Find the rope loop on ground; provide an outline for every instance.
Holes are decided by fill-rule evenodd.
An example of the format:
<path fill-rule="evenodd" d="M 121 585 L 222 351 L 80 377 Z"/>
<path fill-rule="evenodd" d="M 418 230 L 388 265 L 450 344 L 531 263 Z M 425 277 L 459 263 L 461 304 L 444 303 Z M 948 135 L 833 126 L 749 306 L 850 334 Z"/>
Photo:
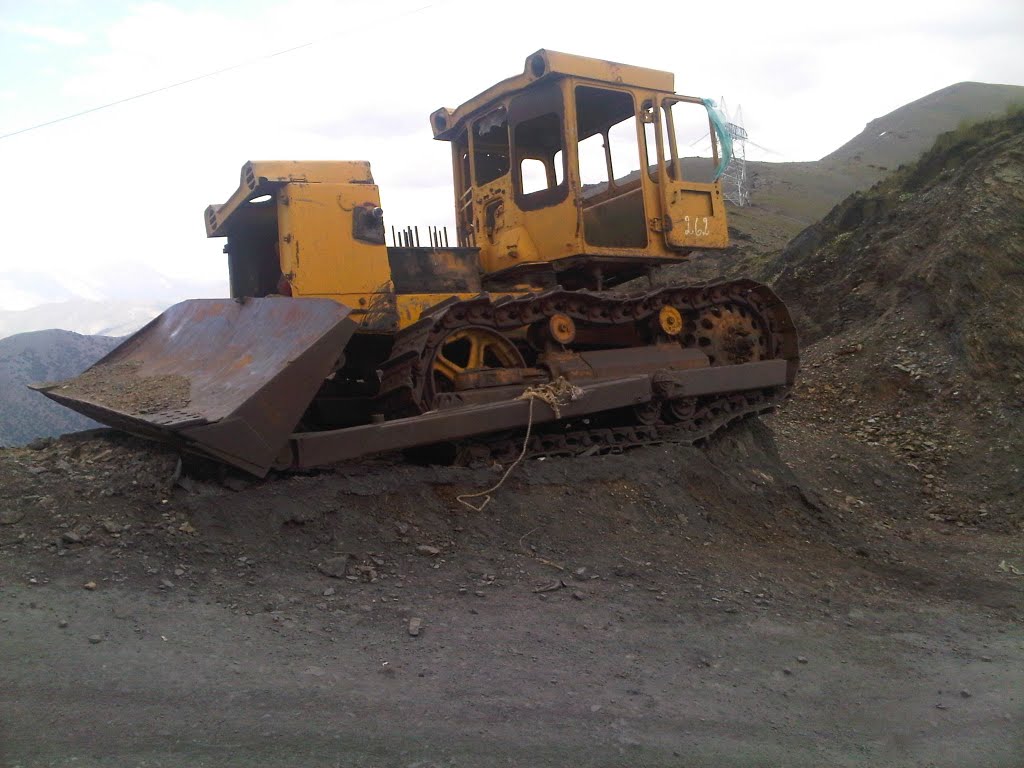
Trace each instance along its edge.
<path fill-rule="evenodd" d="M 529 405 L 527 427 L 521 452 L 512 464 L 508 467 L 495 485 L 483 491 L 456 496 L 457 501 L 473 511 L 482 512 L 491 500 L 492 496 L 504 483 L 516 467 L 520 464 L 527 454 L 533 423 L 535 401 L 540 400 L 549 406 L 557 419 L 561 418 L 561 407 L 580 398 L 584 391 L 561 376 L 553 381 L 540 385 L 530 386 L 516 399 L 528 401 Z M 466 500 L 483 497 L 482 501 L 478 506 Z"/>

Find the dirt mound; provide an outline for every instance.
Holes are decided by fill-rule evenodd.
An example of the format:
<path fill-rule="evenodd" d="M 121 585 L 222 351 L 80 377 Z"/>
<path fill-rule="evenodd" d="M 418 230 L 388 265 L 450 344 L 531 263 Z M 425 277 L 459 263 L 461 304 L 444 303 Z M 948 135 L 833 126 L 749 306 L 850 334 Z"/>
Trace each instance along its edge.
<path fill-rule="evenodd" d="M 82 581 L 139 580 L 159 589 L 164 580 L 197 579 L 199 572 L 238 571 L 243 574 L 258 562 L 266 573 L 300 572 L 353 581 L 389 581 L 402 561 L 449 557 L 476 564 L 469 569 L 509 581 L 574 574 L 580 567 L 636 571 L 655 559 L 672 560 L 681 541 L 718 541 L 731 558 L 761 550 L 777 556 L 810 546 L 826 557 L 886 558 L 888 530 L 930 522 L 915 510 L 913 474 L 904 467 L 891 467 L 887 455 L 803 435 L 788 422 L 772 416 L 775 431 L 756 417 L 741 423 L 701 447 L 665 445 L 598 457 L 528 461 L 518 468 L 482 515 L 459 504 L 457 495 L 492 485 L 501 469 L 410 465 L 395 454 L 309 474 L 273 474 L 260 482 L 209 463 L 181 460 L 174 450 L 106 429 L 36 443 L 30 448 L 0 450 L 0 545 L 12 547 L 36 574 L 54 570 L 54 555 L 93 566 Z M 261 609 L 263 595 L 235 586 L 218 597 Z M 842 450 L 849 460 L 841 478 L 834 475 L 830 450 Z M 785 441 L 786 460 L 780 455 L 777 434 Z M 204 587 L 218 594 L 218 581 Z"/>
<path fill-rule="evenodd" d="M 324 513 L 344 513 L 351 525 L 375 527 L 374 521 L 416 517 L 438 521 L 472 513 L 455 499 L 461 493 L 493 485 L 500 469 L 411 465 L 397 455 L 343 465 L 332 470 L 305 474 L 274 474 L 262 482 L 201 460 L 180 457 L 173 449 L 106 429 L 35 442 L 30 448 L 0 450 L 0 508 L 22 512 L 18 528 L 39 545 L 58 549 L 80 543 L 104 546 L 112 532 L 125 540 L 160 532 L 224 531 L 261 550 L 277 551 L 282 531 L 307 526 L 307 532 L 324 524 Z M 802 537 L 821 523 L 819 509 L 804 497 L 778 454 L 770 432 L 754 419 L 715 441 L 709 450 L 674 445 L 582 460 L 543 460 L 526 462 L 492 502 L 501 511 L 499 520 L 486 516 L 489 539 L 521 534 L 516 520 L 545 518 L 564 548 L 579 535 L 580 516 L 590 516 L 592 537 L 601 538 L 605 515 L 619 520 L 624 506 L 637 506 L 651 514 L 650 523 L 660 520 L 702 531 L 714 523 L 751 527 L 753 540 L 778 527 Z M 394 541 L 388 535 L 378 548 Z M 760 491 L 751 499 L 751 487 Z"/>
<path fill-rule="evenodd" d="M 922 158 L 869 191 L 852 195 L 820 222 L 801 233 L 769 267 L 769 278 L 793 312 L 805 346 L 803 376 L 790 417 L 830 424 L 871 445 L 887 446 L 918 469 L 926 480 L 924 494 L 931 513 L 949 519 L 1016 525 L 1023 520 L 1021 494 L 1024 484 L 1024 314 L 1024 154 L 1024 111 L 997 120 L 966 127 L 942 136 Z"/>

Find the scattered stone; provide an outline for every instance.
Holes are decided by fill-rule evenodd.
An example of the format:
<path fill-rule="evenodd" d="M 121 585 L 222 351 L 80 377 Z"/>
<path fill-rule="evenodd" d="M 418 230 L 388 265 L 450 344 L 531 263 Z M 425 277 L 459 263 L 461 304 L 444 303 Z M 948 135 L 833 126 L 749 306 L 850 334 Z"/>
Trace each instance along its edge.
<path fill-rule="evenodd" d="M 72 531 L 67 531 L 62 534 L 61 539 L 64 542 L 70 544 L 78 544 L 82 542 L 82 536 L 76 532 Z"/>
<path fill-rule="evenodd" d="M 122 526 L 110 520 L 105 520 L 101 522 L 101 526 L 105 532 L 109 534 L 113 534 L 121 532 Z"/>
<path fill-rule="evenodd" d="M 37 438 L 28 443 L 26 447 L 31 450 L 36 451 L 44 450 L 53 444 L 53 438 L 47 437 L 40 438 Z"/>
<path fill-rule="evenodd" d="M 416 637 L 420 635 L 422 627 L 422 619 L 418 617 L 413 617 L 409 619 L 408 628 L 408 634 L 413 637 Z"/>
<path fill-rule="evenodd" d="M 356 559 L 351 555 L 347 554 L 327 559 L 317 565 L 317 570 L 330 577 L 340 579 L 346 577 L 350 561 Z"/>
<path fill-rule="evenodd" d="M 322 591 L 322 595 L 327 597 L 332 596 L 336 593 L 335 587 L 329 587 Z"/>
<path fill-rule="evenodd" d="M 66 620 L 60 620 L 58 623 L 58 627 L 62 629 L 68 628 L 69 624 L 70 623 Z"/>
<path fill-rule="evenodd" d="M 572 591 L 572 598 L 579 601 L 586 599 L 586 594 L 578 590 Z"/>
<path fill-rule="evenodd" d="M 402 521 L 398 521 L 395 525 L 396 529 L 400 535 L 406 535 L 409 530 L 409 524 Z"/>
<path fill-rule="evenodd" d="M 179 526 L 178 530 L 186 534 L 195 534 L 196 530 L 187 520 Z"/>
<path fill-rule="evenodd" d="M 435 546 L 424 544 L 422 544 L 416 547 L 416 552 L 421 555 L 428 556 L 435 556 L 439 555 L 441 550 Z"/>
<path fill-rule="evenodd" d="M 970 698 L 972 695 L 970 691 L 965 689 L 964 689 L 960 691 L 960 696 L 963 698 Z"/>
<path fill-rule="evenodd" d="M 22 510 L 5 508 L 6 509 L 0 509 L 0 525 L 11 525 L 16 523 L 23 519 L 25 514 Z"/>
<path fill-rule="evenodd" d="M 196 487 L 194 480 L 186 476 L 179 476 L 175 483 L 188 493 L 192 493 L 195 491 Z"/>
<path fill-rule="evenodd" d="M 90 591 L 97 589 L 97 584 L 93 581 L 89 581 L 83 585 L 83 588 Z"/>
<path fill-rule="evenodd" d="M 176 577 L 180 577 L 184 575 L 185 571 L 181 568 L 175 568 L 173 572 Z"/>
<path fill-rule="evenodd" d="M 370 565 L 358 565 L 351 566 L 345 578 L 352 581 L 363 581 L 369 583 L 373 583 L 377 581 L 378 577 L 377 571 Z"/>
<path fill-rule="evenodd" d="M 993 659 L 989 656 L 981 656 L 980 659 L 983 662 L 991 662 L 992 660 Z"/>
<path fill-rule="evenodd" d="M 785 668 L 782 670 L 783 674 L 788 676 L 793 674 L 792 670 L 789 668 Z"/>
<path fill-rule="evenodd" d="M 809 662 L 808 661 L 807 657 L 801 656 L 797 656 L 796 659 L 798 663 L 802 664 L 806 664 Z"/>
<path fill-rule="evenodd" d="M 237 476 L 229 475 L 222 480 L 222 485 L 232 491 L 239 492 L 246 490 L 251 484 L 250 482 Z"/>
<path fill-rule="evenodd" d="M 162 579 L 160 583 L 162 588 L 169 589 L 173 589 L 175 585 L 173 582 L 167 579 Z"/>
<path fill-rule="evenodd" d="M 101 635 L 92 635 L 88 637 L 88 642 L 91 644 L 97 644 L 103 641 Z"/>
<path fill-rule="evenodd" d="M 544 593 L 556 591 L 567 586 L 563 581 L 559 580 L 540 585 L 533 590 L 534 593 Z"/>

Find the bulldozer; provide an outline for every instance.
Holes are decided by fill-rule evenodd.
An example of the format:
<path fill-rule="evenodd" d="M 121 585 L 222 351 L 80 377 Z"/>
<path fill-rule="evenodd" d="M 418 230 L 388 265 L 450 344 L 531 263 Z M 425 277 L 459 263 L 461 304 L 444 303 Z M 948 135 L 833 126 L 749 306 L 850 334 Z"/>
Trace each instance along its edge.
<path fill-rule="evenodd" d="M 231 297 L 175 304 L 75 379 L 35 387 L 48 397 L 107 425 L 263 476 L 271 470 L 319 467 L 383 452 L 411 451 L 439 460 L 468 455 L 506 461 L 521 452 L 532 456 L 591 454 L 662 442 L 694 442 L 737 419 L 774 408 L 793 386 L 799 365 L 796 333 L 787 309 L 768 287 L 749 280 L 699 284 L 667 284 L 658 277 L 696 252 L 725 249 L 730 245 L 721 179 L 732 149 L 727 125 L 710 100 L 676 94 L 672 73 L 541 49 L 527 58 L 523 72 L 496 84 L 455 109 L 441 108 L 428 117 L 434 138 L 451 144 L 455 215 L 454 236 L 440 228 L 387 227 L 369 163 L 360 161 L 246 162 L 237 189 L 225 202 L 205 209 L 207 237 L 225 238 Z M 692 145 L 709 139 L 711 157 L 691 157 Z"/>

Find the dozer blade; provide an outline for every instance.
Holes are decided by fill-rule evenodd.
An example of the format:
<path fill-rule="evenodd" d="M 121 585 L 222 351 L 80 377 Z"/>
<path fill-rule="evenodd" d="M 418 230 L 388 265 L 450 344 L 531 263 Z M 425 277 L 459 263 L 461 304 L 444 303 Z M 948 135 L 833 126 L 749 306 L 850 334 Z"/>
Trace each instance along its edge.
<path fill-rule="evenodd" d="M 348 307 L 328 299 L 274 297 L 242 300 L 192 300 L 175 304 L 75 379 L 32 386 L 50 398 L 100 422 L 140 436 L 177 444 L 188 450 L 207 455 L 263 477 L 288 443 L 288 438 L 324 380 L 333 371 L 355 329 Z"/>

